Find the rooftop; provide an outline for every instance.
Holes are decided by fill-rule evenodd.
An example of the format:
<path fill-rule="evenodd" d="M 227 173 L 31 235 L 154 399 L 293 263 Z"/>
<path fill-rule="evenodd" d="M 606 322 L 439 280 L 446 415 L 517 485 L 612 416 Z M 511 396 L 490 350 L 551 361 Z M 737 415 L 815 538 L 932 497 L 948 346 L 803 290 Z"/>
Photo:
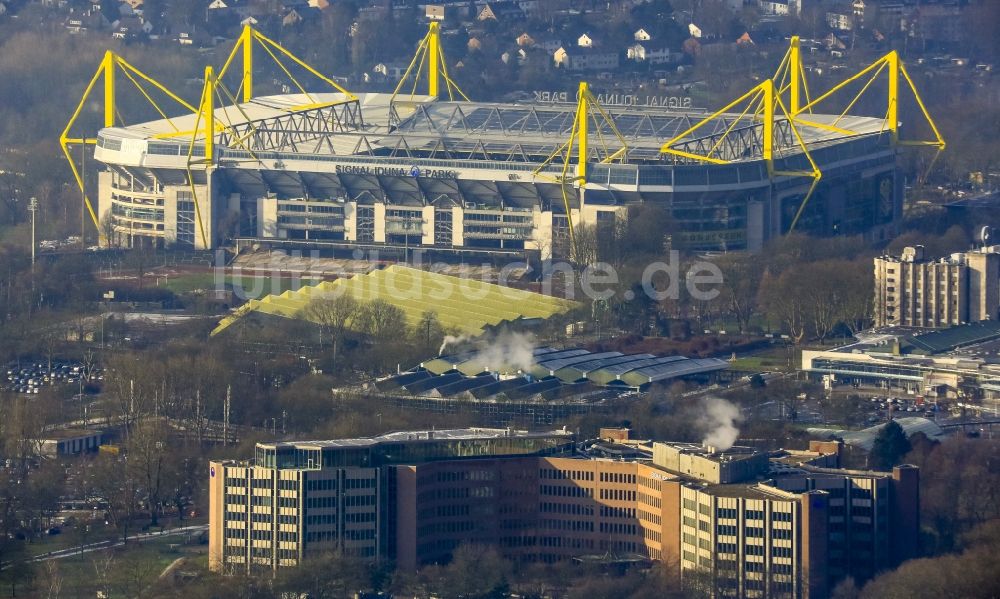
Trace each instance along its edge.
<path fill-rule="evenodd" d="M 482 161 L 512 161 L 538 165 L 556 152 L 572 134 L 576 103 L 499 103 L 446 101 L 423 95 L 394 100 L 386 93 L 361 93 L 355 106 L 341 93 L 269 95 L 247 102 L 215 108 L 214 114 L 225 129 L 216 134 L 217 143 L 234 151 L 277 152 L 348 157 L 352 155 Z M 706 117 L 705 112 L 648 106 L 604 106 L 610 122 L 598 118 L 590 129 L 592 161 L 597 162 L 620 147 L 615 128 L 628 145 L 627 160 L 630 164 L 667 164 L 685 160 L 659 152 L 662 146 Z M 718 157 L 736 162 L 760 160 L 762 149 L 754 132 L 763 125 L 753 114 L 723 113 L 674 145 L 679 148 L 713 147 Z M 187 149 L 198 116 L 190 114 L 122 127 L 101 129 L 98 158 L 113 162 L 116 155 L 103 152 L 134 152 L 137 148 L 124 142 L 141 140 Z M 800 126 L 796 129 L 810 149 L 865 135 L 878 135 L 885 129 L 883 118 L 813 114 L 809 119 L 820 124 L 837 125 L 837 130 Z M 802 151 L 785 118 L 775 119 L 775 150 L 779 158 L 798 156 Z M 203 142 L 203 132 L 196 133 L 195 140 Z"/>
<path fill-rule="evenodd" d="M 407 431 L 393 432 L 373 437 L 329 440 L 295 441 L 272 443 L 260 443 L 259 447 L 271 447 L 276 448 L 289 447 L 314 449 L 331 448 L 351 448 L 376 446 L 381 444 L 407 442 L 407 443 L 448 440 L 477 440 L 507 438 L 543 438 L 562 437 L 569 439 L 573 437 L 572 433 L 564 429 L 545 432 L 532 432 L 521 430 L 490 428 L 464 428 L 454 429 Z"/>

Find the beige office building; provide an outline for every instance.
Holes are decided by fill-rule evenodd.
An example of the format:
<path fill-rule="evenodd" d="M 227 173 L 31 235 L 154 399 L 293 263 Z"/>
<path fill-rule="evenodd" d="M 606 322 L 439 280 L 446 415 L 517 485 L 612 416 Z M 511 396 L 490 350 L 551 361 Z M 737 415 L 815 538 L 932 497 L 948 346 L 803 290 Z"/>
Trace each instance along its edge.
<path fill-rule="evenodd" d="M 663 443 L 629 439 L 627 431 L 602 430 L 602 440 L 580 443 L 568 432 L 531 433 L 498 428 L 394 433 L 369 439 L 259 444 L 253 462 L 211 462 L 209 564 L 211 570 L 229 572 L 297 566 L 310 556 L 337 549 L 359 557 L 387 561 L 406 571 L 446 561 L 461 543 L 489 543 L 517 562 L 553 562 L 570 559 L 607 564 L 664 562 L 690 582 L 702 581 L 711 597 L 779 597 L 791 599 L 824 597 L 846 575 L 862 581 L 912 555 L 918 543 L 918 469 L 902 467 L 889 474 L 834 469 L 840 453 L 838 444 L 818 444 L 814 451 L 765 453 L 748 447 L 714 448 L 688 443 Z"/>
<path fill-rule="evenodd" d="M 882 256 L 874 259 L 875 288 L 875 326 L 905 326 L 935 328 L 952 326 L 965 323 L 997 318 L 1000 311 L 1000 253 L 995 246 L 957 254 L 931 261 L 925 257 L 923 246 L 906 247 L 900 257 Z"/>

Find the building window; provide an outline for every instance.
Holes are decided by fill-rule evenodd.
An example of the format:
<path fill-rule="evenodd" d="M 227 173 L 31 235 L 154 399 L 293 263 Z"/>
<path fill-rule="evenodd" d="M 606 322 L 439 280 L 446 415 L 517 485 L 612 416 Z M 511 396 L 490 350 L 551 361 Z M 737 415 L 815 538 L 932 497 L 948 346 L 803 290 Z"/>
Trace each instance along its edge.
<path fill-rule="evenodd" d="M 176 241 L 177 245 L 192 247 L 194 246 L 195 238 L 195 206 L 190 192 L 184 192 L 182 191 L 177 193 L 177 220 Z"/>

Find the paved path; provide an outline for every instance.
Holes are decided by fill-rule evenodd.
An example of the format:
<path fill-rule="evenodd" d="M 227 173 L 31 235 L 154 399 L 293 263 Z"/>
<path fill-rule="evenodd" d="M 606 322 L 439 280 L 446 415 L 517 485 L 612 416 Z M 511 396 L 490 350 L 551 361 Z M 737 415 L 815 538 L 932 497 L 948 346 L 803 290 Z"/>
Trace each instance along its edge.
<path fill-rule="evenodd" d="M 104 549 L 125 545 L 125 540 L 109 540 L 73 547 L 44 554 L 27 561 L 31 562 L 40 562 L 70 557 Z M 186 535 L 201 532 L 208 530 L 208 525 L 204 524 L 171 529 L 159 532 L 144 533 L 128 536 L 127 541 L 139 540 L 140 541 L 173 536 Z"/>

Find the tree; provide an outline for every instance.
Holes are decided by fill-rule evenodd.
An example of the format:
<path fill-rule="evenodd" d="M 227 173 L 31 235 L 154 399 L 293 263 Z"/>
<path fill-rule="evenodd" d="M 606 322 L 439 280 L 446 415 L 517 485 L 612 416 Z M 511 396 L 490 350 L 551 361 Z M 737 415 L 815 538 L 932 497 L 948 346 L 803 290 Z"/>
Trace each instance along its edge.
<path fill-rule="evenodd" d="M 415 327 L 413 332 L 415 341 L 422 354 L 429 355 L 435 353 L 438 349 L 445 333 L 436 312 L 431 310 L 426 310 L 422 315 L 420 320 Z"/>
<path fill-rule="evenodd" d="M 279 573 L 274 584 L 277 596 L 314 597 L 318 599 L 352 597 L 360 591 L 365 591 L 371 588 L 371 565 L 358 559 L 339 552 L 329 552 L 308 560 L 296 568 L 283 568 Z"/>
<path fill-rule="evenodd" d="M 331 299 L 323 299 L 312 302 L 306 310 L 307 317 L 319 323 L 330 336 L 333 343 L 333 357 L 336 362 L 340 341 L 359 314 L 361 305 L 352 295 L 343 294 Z"/>
<path fill-rule="evenodd" d="M 730 254 L 721 259 L 718 264 L 723 276 L 721 290 L 721 298 L 725 303 L 729 311 L 737 321 L 739 332 L 743 333 L 749 328 L 750 322 L 757 311 L 759 289 L 764 273 L 763 263 L 757 257 L 743 254 Z"/>
<path fill-rule="evenodd" d="M 500 555 L 496 548 L 487 545 L 473 544 L 462 544 L 454 550 L 451 561 L 442 571 L 442 577 L 437 594 L 444 599 L 480 599 L 505 597 L 508 584 L 507 579 L 511 572 L 511 564 Z"/>
<path fill-rule="evenodd" d="M 911 445 L 903 429 L 896 421 L 892 420 L 879 430 L 874 440 L 873 446 L 869 456 L 869 462 L 872 467 L 878 470 L 889 470 L 894 466 L 900 463 L 901 459 L 911 450 Z"/>
<path fill-rule="evenodd" d="M 406 329 L 405 313 L 399 308 L 380 298 L 367 303 L 361 308 L 357 318 L 359 323 L 358 328 L 376 342 L 383 342 L 395 337 L 397 339 L 401 338 L 403 333 Z"/>

